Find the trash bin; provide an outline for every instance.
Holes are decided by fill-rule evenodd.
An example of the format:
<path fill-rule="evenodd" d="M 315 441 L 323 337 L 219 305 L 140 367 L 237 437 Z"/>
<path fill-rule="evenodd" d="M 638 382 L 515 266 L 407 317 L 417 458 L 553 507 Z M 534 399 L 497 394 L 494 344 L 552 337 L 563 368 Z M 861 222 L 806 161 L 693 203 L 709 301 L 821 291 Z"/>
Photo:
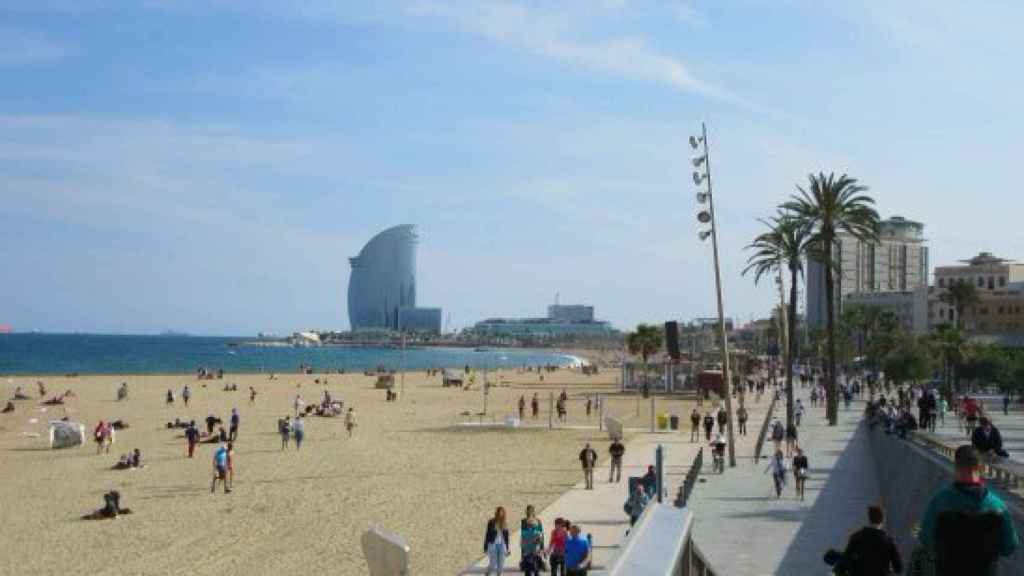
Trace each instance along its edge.
<path fill-rule="evenodd" d="M 678 415 L 672 414 L 670 417 L 670 429 L 675 431 L 679 429 L 679 424 L 680 420 Z"/>
<path fill-rule="evenodd" d="M 668 418 L 666 414 L 662 413 L 657 415 L 657 426 L 659 430 L 665 430 L 668 426 Z"/>

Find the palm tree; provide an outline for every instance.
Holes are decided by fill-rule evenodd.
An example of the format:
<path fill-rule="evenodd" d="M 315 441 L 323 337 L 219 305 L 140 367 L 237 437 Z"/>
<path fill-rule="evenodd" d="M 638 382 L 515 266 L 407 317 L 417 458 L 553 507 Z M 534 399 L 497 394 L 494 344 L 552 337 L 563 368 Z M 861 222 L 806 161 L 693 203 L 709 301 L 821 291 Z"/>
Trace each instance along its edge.
<path fill-rule="evenodd" d="M 790 291 L 787 314 L 787 349 L 785 353 L 786 369 L 786 415 L 787 427 L 793 424 L 793 366 L 797 352 L 798 343 L 797 332 L 797 295 L 798 281 L 803 269 L 802 263 L 813 237 L 811 227 L 806 223 L 783 213 L 765 222 L 769 230 L 757 236 L 747 249 L 755 252 L 748 258 L 748 264 L 742 274 L 753 271 L 755 284 L 765 275 L 779 271 L 784 267 L 790 274 Z"/>
<path fill-rule="evenodd" d="M 814 229 L 814 244 L 810 252 L 812 257 L 820 261 L 824 269 L 826 306 L 827 370 L 827 415 L 831 426 L 837 424 L 838 402 L 836 387 L 835 304 L 835 286 L 834 271 L 836 267 L 833 251 L 838 233 L 846 233 L 864 242 L 878 242 L 879 217 L 873 206 L 875 200 L 864 194 L 868 187 L 858 184 L 857 180 L 844 174 L 837 178 L 831 173 L 826 177 L 823 173 L 809 175 L 807 189 L 796 186 L 799 193 L 782 206 L 804 224 Z"/>
<path fill-rule="evenodd" d="M 661 329 L 654 325 L 639 324 L 634 332 L 629 333 L 627 337 L 627 345 L 628 349 L 631 354 L 641 356 L 644 364 L 644 381 L 646 386 L 648 379 L 648 358 L 660 350 L 663 342 L 663 334 Z"/>
<path fill-rule="evenodd" d="M 943 379 L 948 390 L 959 389 L 959 367 L 970 355 L 970 349 L 967 341 L 960 329 L 950 323 L 942 323 L 937 326 L 930 336 L 934 349 L 941 355 L 943 366 Z"/>
<path fill-rule="evenodd" d="M 955 323 L 955 327 L 960 330 L 963 330 L 962 319 L 964 310 L 967 306 L 976 304 L 981 300 L 973 283 L 963 280 L 959 280 L 950 283 L 945 292 L 942 293 L 939 298 L 942 302 L 954 308 L 956 312 Z"/>

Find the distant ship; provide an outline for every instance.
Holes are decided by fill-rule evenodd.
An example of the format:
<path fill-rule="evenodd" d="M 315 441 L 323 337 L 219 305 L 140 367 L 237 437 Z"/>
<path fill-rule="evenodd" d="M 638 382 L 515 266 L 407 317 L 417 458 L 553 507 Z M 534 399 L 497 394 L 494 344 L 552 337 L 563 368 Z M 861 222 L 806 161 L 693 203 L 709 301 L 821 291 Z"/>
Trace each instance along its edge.
<path fill-rule="evenodd" d="M 165 330 L 159 334 L 159 336 L 166 337 L 190 337 L 191 335 L 187 333 L 170 330 Z"/>
<path fill-rule="evenodd" d="M 11 325 L 5 324 L 0 324 L 0 334 L 9 334 L 14 332 L 13 328 Z"/>

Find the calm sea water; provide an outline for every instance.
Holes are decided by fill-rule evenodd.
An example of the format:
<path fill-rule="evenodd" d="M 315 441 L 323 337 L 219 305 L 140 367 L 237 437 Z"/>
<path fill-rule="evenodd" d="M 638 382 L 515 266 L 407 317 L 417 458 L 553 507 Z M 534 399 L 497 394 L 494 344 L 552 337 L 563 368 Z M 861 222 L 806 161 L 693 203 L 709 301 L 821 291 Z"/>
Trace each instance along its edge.
<path fill-rule="evenodd" d="M 192 373 L 200 366 L 232 372 L 296 372 L 301 364 L 312 365 L 316 370 L 335 369 L 361 371 L 383 365 L 391 370 L 402 366 L 402 350 L 386 348 L 350 348 L 334 347 L 312 348 L 228 346 L 243 339 L 235 338 L 168 336 L 125 336 L 62 334 L 0 334 L 0 374 L 33 374 Z M 520 350 L 499 350 L 477 351 L 459 348 L 406 348 L 404 365 L 408 370 L 416 370 L 437 367 L 508 368 L 553 364 L 566 366 L 575 358 L 562 354 Z"/>

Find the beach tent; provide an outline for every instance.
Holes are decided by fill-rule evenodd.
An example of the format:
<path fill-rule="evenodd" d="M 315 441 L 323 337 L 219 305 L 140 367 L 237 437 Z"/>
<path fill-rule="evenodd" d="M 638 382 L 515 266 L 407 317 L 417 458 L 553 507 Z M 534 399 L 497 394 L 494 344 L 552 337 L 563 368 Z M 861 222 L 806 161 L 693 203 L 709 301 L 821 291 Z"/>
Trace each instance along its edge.
<path fill-rule="evenodd" d="M 67 448 L 84 444 L 85 434 L 85 428 L 83 424 L 64 421 L 51 421 L 49 425 L 49 433 L 50 447 L 54 449 Z"/>

